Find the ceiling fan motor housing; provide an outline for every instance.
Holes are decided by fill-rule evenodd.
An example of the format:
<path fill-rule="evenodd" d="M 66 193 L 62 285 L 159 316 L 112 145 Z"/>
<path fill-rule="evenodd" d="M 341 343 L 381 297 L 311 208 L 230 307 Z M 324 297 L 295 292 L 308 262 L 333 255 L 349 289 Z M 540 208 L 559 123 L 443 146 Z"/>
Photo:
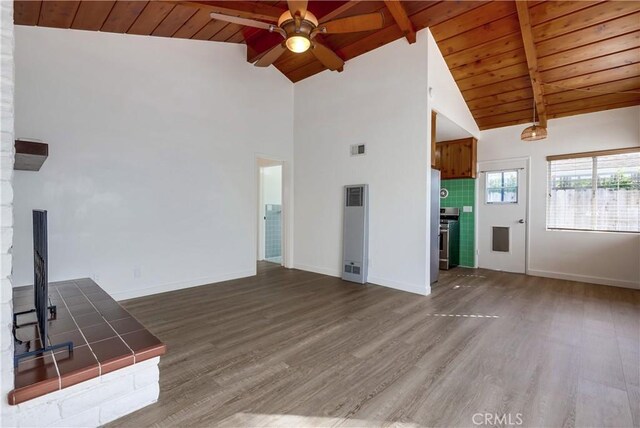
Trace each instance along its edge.
<path fill-rule="evenodd" d="M 286 32 L 287 37 L 295 35 L 302 35 L 310 38 L 311 31 L 318 26 L 318 21 L 314 14 L 309 11 L 307 11 L 304 17 L 301 21 L 299 28 L 296 28 L 295 20 L 289 11 L 285 11 L 280 17 L 278 21 L 278 26 Z"/>

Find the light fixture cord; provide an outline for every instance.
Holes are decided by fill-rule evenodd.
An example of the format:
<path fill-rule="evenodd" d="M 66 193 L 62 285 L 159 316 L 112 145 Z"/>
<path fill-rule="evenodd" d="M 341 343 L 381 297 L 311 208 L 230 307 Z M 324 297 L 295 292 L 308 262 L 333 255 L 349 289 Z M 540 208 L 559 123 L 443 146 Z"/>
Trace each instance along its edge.
<path fill-rule="evenodd" d="M 534 97 L 533 104 L 533 126 L 537 125 L 536 124 L 536 104 L 535 99 Z"/>

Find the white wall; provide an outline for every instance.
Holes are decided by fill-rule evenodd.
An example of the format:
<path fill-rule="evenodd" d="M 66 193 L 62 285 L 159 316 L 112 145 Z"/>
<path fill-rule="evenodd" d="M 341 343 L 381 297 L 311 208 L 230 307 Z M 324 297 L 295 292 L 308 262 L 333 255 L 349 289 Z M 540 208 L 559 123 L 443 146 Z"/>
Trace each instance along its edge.
<path fill-rule="evenodd" d="M 39 172 L 15 172 L 15 245 L 14 286 L 32 283 L 31 208 L 49 209 L 49 273 L 52 281 L 91 276 L 117 299 L 254 274 L 257 239 L 257 153 L 289 162 L 292 158 L 293 85 L 275 68 L 259 69 L 247 64 L 243 45 L 31 27 L 16 27 L 16 137 L 41 139 L 49 144 L 50 155 Z"/>
<path fill-rule="evenodd" d="M 422 294 L 430 293 L 426 251 L 428 242 L 427 211 L 428 168 L 430 164 L 427 87 L 427 31 L 418 33 L 418 41 L 412 45 L 401 39 L 349 61 L 342 73 L 324 72 L 296 84 L 294 97 L 295 107 L 294 133 L 295 193 L 295 267 L 337 276 L 341 273 L 342 243 L 343 185 L 368 183 L 370 200 L 369 282 Z M 349 146 L 358 143 L 366 143 L 367 154 L 360 157 L 350 157 Z"/>
<path fill-rule="evenodd" d="M 522 157 L 530 157 L 530 200 L 528 274 L 636 288 L 640 288 L 640 234 L 570 231 L 546 231 L 546 156 L 550 155 L 640 146 L 640 107 L 632 107 L 551 120 L 548 123 L 549 138 L 535 142 L 524 142 L 520 140 L 520 134 L 525 125 L 482 131 L 478 145 L 478 161 L 482 161 Z"/>
<path fill-rule="evenodd" d="M 443 115 L 452 122 L 456 124 L 473 136 L 477 138 L 480 133 L 479 129 L 451 73 L 438 46 L 430 31 L 427 31 L 428 35 L 428 74 L 430 93 L 430 107 L 440 115 Z"/>

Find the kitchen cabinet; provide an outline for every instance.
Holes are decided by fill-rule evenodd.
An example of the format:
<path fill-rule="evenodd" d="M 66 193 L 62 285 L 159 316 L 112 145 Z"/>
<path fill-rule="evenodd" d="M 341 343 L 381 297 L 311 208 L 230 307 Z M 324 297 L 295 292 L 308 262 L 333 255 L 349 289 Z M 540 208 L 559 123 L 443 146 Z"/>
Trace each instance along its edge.
<path fill-rule="evenodd" d="M 476 178 L 477 168 L 476 169 L 477 159 L 477 140 L 471 137 L 462 139 L 440 142 L 437 143 L 435 149 L 435 168 L 441 170 L 441 179 L 472 178 Z"/>

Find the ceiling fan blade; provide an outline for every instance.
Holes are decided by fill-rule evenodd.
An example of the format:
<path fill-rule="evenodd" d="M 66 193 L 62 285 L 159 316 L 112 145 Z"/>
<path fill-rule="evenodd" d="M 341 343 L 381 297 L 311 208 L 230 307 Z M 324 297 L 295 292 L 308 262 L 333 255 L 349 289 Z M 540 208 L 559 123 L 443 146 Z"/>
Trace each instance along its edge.
<path fill-rule="evenodd" d="M 268 67 L 278 59 L 287 49 L 284 43 L 280 43 L 272 48 L 263 55 L 254 65 L 258 67 Z"/>
<path fill-rule="evenodd" d="M 303 20 L 307 12 L 308 0 L 287 0 L 289 10 L 293 18 L 294 17 L 299 16 Z"/>
<path fill-rule="evenodd" d="M 312 50 L 311 50 L 314 55 L 323 65 L 329 69 L 334 71 L 339 69 L 343 67 L 344 61 L 334 52 L 323 44 L 314 41 Z"/>
<path fill-rule="evenodd" d="M 384 18 L 383 14 L 377 12 L 373 13 L 353 16 L 334 20 L 321 24 L 322 32 L 331 34 L 355 32 L 375 30 L 383 27 L 384 23 Z"/>
<path fill-rule="evenodd" d="M 224 15 L 277 23 L 284 10 L 280 8 L 269 5 L 264 2 L 221 0 L 223 1 L 207 0 L 189 0 L 178 2 L 182 5 L 197 8 Z"/>
<path fill-rule="evenodd" d="M 247 26 L 268 30 L 272 30 L 272 24 L 267 23 L 255 20 L 222 14 L 213 12 L 215 13 L 210 13 L 210 17 L 213 19 L 232 23 Z"/>

